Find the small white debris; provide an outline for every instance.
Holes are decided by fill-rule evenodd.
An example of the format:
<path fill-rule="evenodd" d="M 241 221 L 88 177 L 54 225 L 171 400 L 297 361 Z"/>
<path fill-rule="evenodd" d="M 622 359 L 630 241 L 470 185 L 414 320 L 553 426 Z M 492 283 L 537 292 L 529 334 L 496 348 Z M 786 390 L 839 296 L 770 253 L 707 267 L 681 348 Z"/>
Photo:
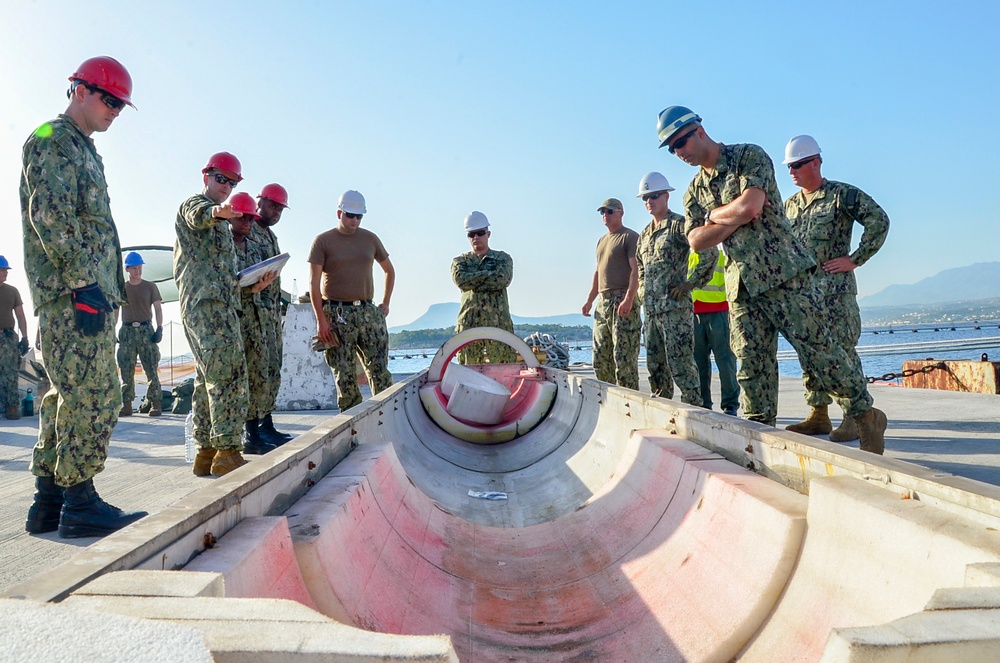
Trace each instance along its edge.
<path fill-rule="evenodd" d="M 506 500 L 508 496 L 506 492 L 486 491 L 474 491 L 470 489 L 468 495 L 475 498 L 491 500 Z"/>

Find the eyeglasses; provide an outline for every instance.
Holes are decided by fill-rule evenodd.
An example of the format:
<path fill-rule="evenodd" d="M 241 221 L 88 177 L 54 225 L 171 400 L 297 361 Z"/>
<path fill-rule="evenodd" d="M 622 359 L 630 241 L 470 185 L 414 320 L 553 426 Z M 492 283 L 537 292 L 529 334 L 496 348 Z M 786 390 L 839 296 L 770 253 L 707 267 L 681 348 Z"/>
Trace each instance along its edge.
<path fill-rule="evenodd" d="M 658 193 L 648 194 L 642 196 L 642 201 L 645 202 L 649 200 L 656 200 L 663 196 L 665 192 L 656 192 Z"/>
<path fill-rule="evenodd" d="M 230 178 L 220 173 L 215 173 L 213 176 L 217 183 L 225 185 L 228 184 L 232 187 L 237 187 L 239 180 Z"/>
<path fill-rule="evenodd" d="M 793 163 L 788 164 L 788 168 L 791 170 L 797 170 L 809 163 L 816 160 L 817 157 L 812 157 L 805 160 Z"/>
<path fill-rule="evenodd" d="M 470 231 L 466 234 L 468 238 L 481 237 L 487 234 L 488 231 L 485 229 L 478 230 Z"/>
<path fill-rule="evenodd" d="M 363 216 L 363 214 L 359 214 L 347 212 L 346 211 L 342 213 L 346 218 L 350 219 L 354 219 L 361 220 Z"/>
<path fill-rule="evenodd" d="M 689 139 L 693 135 L 697 132 L 698 128 L 699 127 L 695 127 L 694 129 L 677 139 L 673 144 L 668 147 L 668 151 L 672 154 L 675 154 L 676 150 L 684 147 Z"/>
<path fill-rule="evenodd" d="M 125 104 L 125 102 L 111 94 L 98 87 L 87 84 L 83 85 L 93 93 L 101 95 L 101 100 L 110 110 L 117 110 L 122 108 Z"/>
<path fill-rule="evenodd" d="M 610 215 L 619 210 L 616 210 L 608 208 L 604 208 L 604 209 L 599 210 L 601 216 Z"/>

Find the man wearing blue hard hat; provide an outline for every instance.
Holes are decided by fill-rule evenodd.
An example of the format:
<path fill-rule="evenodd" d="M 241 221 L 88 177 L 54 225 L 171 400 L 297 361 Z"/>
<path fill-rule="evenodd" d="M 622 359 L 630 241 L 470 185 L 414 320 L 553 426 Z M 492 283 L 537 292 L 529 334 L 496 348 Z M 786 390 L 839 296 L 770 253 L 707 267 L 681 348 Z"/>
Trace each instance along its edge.
<path fill-rule="evenodd" d="M 30 349 L 27 337 L 27 324 L 19 291 L 14 287 L 6 283 L 10 265 L 6 258 L 0 254 L 0 408 L 4 408 L 6 419 L 20 419 L 19 397 L 17 387 L 18 372 L 21 358 Z M 15 329 L 15 318 L 20 331 L 20 342 Z"/>
<path fill-rule="evenodd" d="M 122 379 L 122 404 L 119 417 L 131 416 L 133 412 L 132 404 L 135 397 L 135 364 L 138 357 L 147 378 L 147 389 L 146 398 L 150 406 L 149 416 L 156 417 L 162 415 L 162 394 L 158 373 L 160 354 L 158 344 L 162 339 L 162 299 L 156 284 L 141 278 L 144 261 L 139 253 L 133 251 L 126 256 L 124 263 L 128 278 L 125 287 L 127 303 L 121 307 L 122 326 L 118 334 L 119 345 L 116 356 Z M 152 324 L 154 314 L 156 322 L 155 330 Z"/>
<path fill-rule="evenodd" d="M 861 367 L 833 340 L 826 320 L 824 298 L 814 279 L 815 262 L 805 245 L 797 238 L 786 218 L 772 161 L 761 147 L 751 144 L 725 145 L 709 138 L 698 115 L 683 106 L 672 106 L 660 112 L 657 130 L 661 147 L 699 169 L 684 195 L 685 231 L 692 249 L 698 251 L 723 243 L 727 258 L 725 280 L 730 309 L 732 346 L 741 364 L 737 376 L 744 395 L 744 410 L 748 419 L 775 426 L 777 414 L 778 372 L 776 352 L 778 332 L 795 348 L 804 371 L 815 377 L 817 388 L 833 394 L 858 427 L 861 450 L 883 454 L 886 414 L 874 407 Z"/>

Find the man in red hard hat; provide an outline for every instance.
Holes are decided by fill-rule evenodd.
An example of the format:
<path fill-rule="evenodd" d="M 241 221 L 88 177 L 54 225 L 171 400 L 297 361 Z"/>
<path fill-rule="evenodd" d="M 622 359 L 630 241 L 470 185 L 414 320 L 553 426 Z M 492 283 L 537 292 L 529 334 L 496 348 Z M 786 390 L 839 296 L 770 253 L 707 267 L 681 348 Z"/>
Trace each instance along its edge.
<path fill-rule="evenodd" d="M 103 470 L 110 438 L 117 421 L 121 395 L 115 361 L 113 316 L 107 314 L 125 302 L 124 276 L 118 232 L 111 214 L 103 163 L 91 135 L 108 130 L 126 104 L 131 105 L 132 79 L 123 65 L 108 56 L 87 59 L 70 77 L 69 105 L 64 114 L 36 129 L 24 145 L 20 190 L 26 270 L 35 313 L 39 318 L 42 357 L 52 386 L 39 407 L 39 436 L 29 469 L 36 477 L 36 492 L 24 527 L 32 534 L 58 530 L 61 537 L 104 536 L 140 519 L 146 512 L 127 513 L 105 502 L 95 491 L 93 477 Z"/>
<path fill-rule="evenodd" d="M 192 398 L 194 417 L 194 437 L 199 448 L 192 471 L 198 476 L 221 476 L 244 464 L 242 435 L 248 407 L 246 366 L 238 314 L 240 299 L 233 239 L 228 220 L 242 215 L 226 201 L 233 189 L 242 180 L 240 160 L 228 152 L 220 152 L 211 156 L 203 170 L 203 191 L 181 203 L 175 222 L 174 277 L 178 287 L 182 321 L 196 364 L 195 388 Z"/>
<path fill-rule="evenodd" d="M 273 283 L 277 276 L 277 271 L 265 273 L 258 281 L 240 287 L 240 324 L 247 368 L 248 394 L 248 409 L 245 425 L 246 439 L 243 453 L 257 455 L 266 453 L 278 446 L 267 439 L 263 439 L 259 429 L 259 421 L 263 416 L 268 390 L 270 352 L 267 346 L 267 312 L 260 304 L 262 292 Z M 242 215 L 229 220 L 234 243 L 237 269 L 244 270 L 264 260 L 263 247 L 251 238 L 252 229 L 258 219 L 257 204 L 250 194 L 241 192 L 233 195 L 229 202 Z"/>
<path fill-rule="evenodd" d="M 280 445 L 291 439 L 291 435 L 277 431 L 274 426 L 272 416 L 280 384 L 283 348 L 281 294 L 280 278 L 261 291 L 258 301 L 263 328 L 265 348 L 267 352 L 265 379 L 260 382 L 264 392 L 259 395 L 259 407 L 264 414 L 259 419 L 258 430 L 262 439 L 271 444 Z M 281 254 L 277 238 L 272 229 L 280 220 L 283 212 L 288 206 L 288 193 L 281 184 L 273 183 L 264 186 L 258 196 L 258 216 L 252 226 L 250 237 L 260 250 L 261 261 Z M 254 360 L 250 357 L 252 350 L 247 348 L 248 365 Z"/>

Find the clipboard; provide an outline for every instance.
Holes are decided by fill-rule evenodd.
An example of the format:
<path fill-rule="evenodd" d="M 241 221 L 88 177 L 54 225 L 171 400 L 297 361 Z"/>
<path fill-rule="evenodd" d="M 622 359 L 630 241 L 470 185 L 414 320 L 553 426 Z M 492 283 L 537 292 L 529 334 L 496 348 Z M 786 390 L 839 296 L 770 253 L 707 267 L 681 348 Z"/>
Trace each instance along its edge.
<path fill-rule="evenodd" d="M 280 272 L 287 262 L 290 257 L 288 253 L 283 253 L 241 270 L 237 273 L 240 287 L 245 287 L 250 286 L 258 282 L 263 275 L 269 272 L 276 271 Z"/>

